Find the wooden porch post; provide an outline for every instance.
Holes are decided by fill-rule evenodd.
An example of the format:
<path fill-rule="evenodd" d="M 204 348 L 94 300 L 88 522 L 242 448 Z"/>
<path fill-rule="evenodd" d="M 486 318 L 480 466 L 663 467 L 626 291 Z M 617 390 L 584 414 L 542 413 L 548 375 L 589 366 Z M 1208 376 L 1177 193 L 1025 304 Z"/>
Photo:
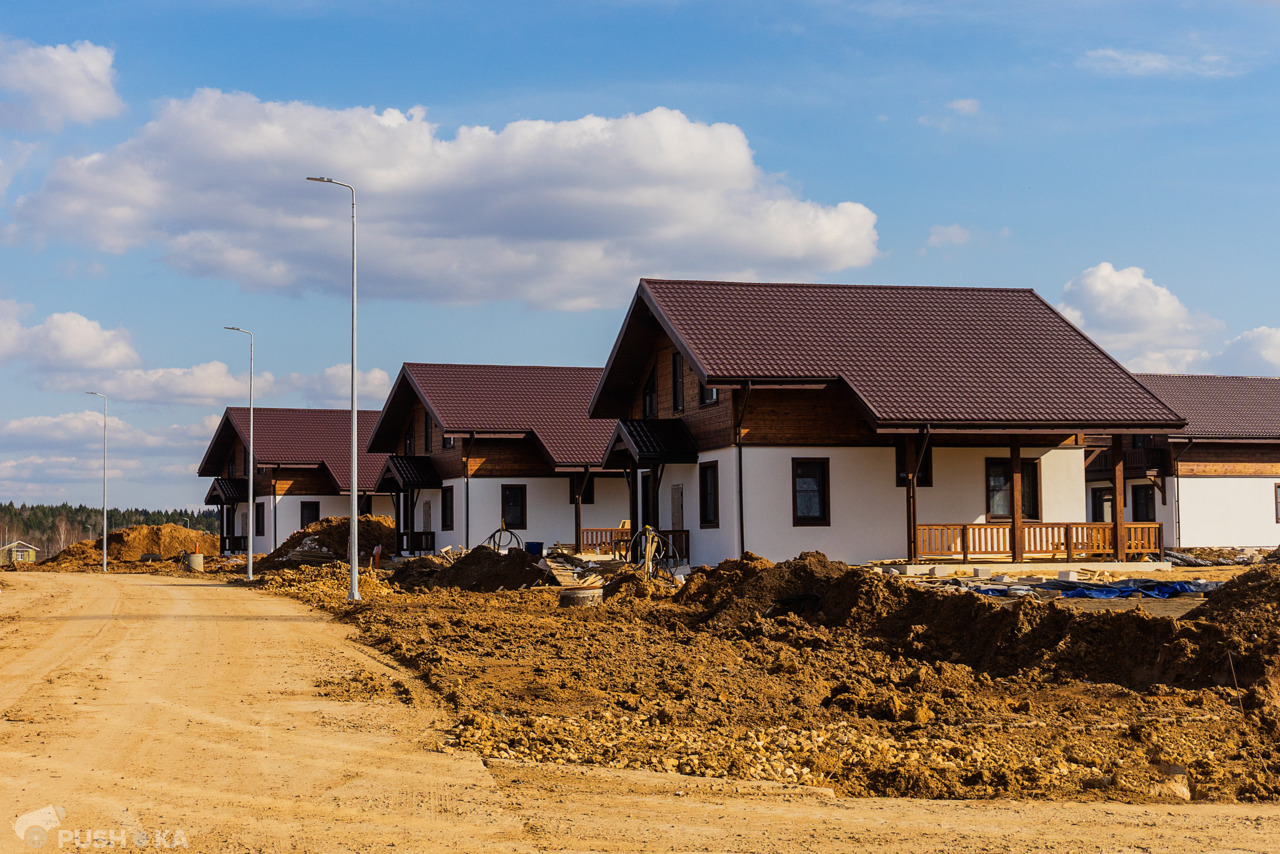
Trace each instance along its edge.
<path fill-rule="evenodd" d="M 575 512 L 575 554 L 581 554 L 583 549 L 582 534 L 582 494 L 585 487 L 587 477 L 589 477 L 588 471 L 585 466 L 580 480 L 571 475 L 575 484 L 574 494 Z"/>
<path fill-rule="evenodd" d="M 1127 542 L 1125 523 L 1125 460 L 1122 435 L 1113 435 L 1111 448 L 1113 467 L 1112 477 L 1113 487 L 1113 539 L 1115 560 L 1122 562 L 1126 560 Z"/>
<path fill-rule="evenodd" d="M 917 528 L 918 524 L 917 505 L 916 445 L 915 439 L 911 437 L 905 438 L 906 484 L 907 558 L 908 563 L 915 563 L 918 558 Z"/>
<path fill-rule="evenodd" d="M 1022 488 L 1023 486 L 1020 443 L 1013 443 L 1010 448 L 1011 479 L 1011 555 L 1013 562 L 1021 562 L 1024 558 Z"/>
<path fill-rule="evenodd" d="M 626 470 L 629 489 L 629 528 L 627 536 L 629 542 L 637 532 L 639 513 L 639 467 L 637 463 Z M 626 560 L 630 560 L 634 557 L 630 552 L 629 546 Z"/>
<path fill-rule="evenodd" d="M 393 503 L 395 532 L 395 542 L 394 555 L 401 555 L 400 547 L 402 528 L 402 512 L 404 497 L 403 489 L 395 493 L 395 498 Z"/>

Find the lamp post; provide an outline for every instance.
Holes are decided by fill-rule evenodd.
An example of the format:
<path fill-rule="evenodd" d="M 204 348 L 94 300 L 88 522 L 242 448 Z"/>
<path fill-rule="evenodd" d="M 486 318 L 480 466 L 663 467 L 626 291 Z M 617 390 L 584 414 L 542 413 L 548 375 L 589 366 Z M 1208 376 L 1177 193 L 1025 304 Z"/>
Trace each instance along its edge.
<path fill-rule="evenodd" d="M 358 433 L 357 390 L 357 290 L 356 242 L 357 226 L 355 188 L 348 184 L 325 177 L 308 177 L 306 180 L 333 184 L 344 187 L 351 191 L 352 219 L 351 287 L 351 449 L 350 476 L 350 582 L 349 601 L 361 600 L 358 584 L 358 485 L 357 451 Z"/>
<path fill-rule="evenodd" d="M 103 497 L 102 501 L 103 523 L 102 546 L 102 571 L 107 573 L 107 536 L 108 532 L 107 511 L 107 396 L 97 392 L 86 392 L 86 394 L 97 396 L 103 399 Z"/>
<path fill-rule="evenodd" d="M 247 580 L 252 582 L 254 578 L 253 568 L 254 550 L 253 538 L 256 532 L 256 511 L 254 491 L 254 481 L 256 473 L 256 457 L 254 451 L 254 408 L 253 387 L 254 365 L 254 334 L 242 328 L 228 326 L 223 329 L 244 333 L 249 336 L 249 437 L 248 460 L 248 493 L 249 517 L 247 536 Z"/>

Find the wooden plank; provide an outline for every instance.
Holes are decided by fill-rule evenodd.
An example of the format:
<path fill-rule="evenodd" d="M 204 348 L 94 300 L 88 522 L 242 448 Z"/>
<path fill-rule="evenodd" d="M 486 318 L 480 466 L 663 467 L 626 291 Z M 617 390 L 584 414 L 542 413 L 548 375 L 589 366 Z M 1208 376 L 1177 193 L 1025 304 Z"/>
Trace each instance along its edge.
<path fill-rule="evenodd" d="M 1125 502 L 1125 459 L 1123 451 L 1123 437 L 1115 434 L 1112 438 L 1112 453 L 1113 469 L 1112 474 L 1113 496 L 1113 538 L 1114 556 L 1117 561 L 1123 561 L 1126 555 Z"/>
<path fill-rule="evenodd" d="M 1181 477 L 1280 477 L 1280 461 L 1272 462 L 1223 462 L 1189 461 L 1179 461 L 1176 474 Z"/>

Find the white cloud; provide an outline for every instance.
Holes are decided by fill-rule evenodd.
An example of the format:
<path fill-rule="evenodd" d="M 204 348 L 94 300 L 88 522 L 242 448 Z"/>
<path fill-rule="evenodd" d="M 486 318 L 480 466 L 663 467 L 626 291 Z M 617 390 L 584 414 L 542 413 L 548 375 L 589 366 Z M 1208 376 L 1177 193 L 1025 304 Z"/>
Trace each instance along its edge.
<path fill-rule="evenodd" d="M 1104 74 L 1120 76 L 1159 77 L 1197 76 L 1204 77 L 1227 77 L 1239 75 L 1241 70 L 1223 56 L 1212 54 L 1204 54 L 1194 57 L 1172 55 L 1163 53 L 1109 48 L 1088 51 L 1077 63 L 1081 67 Z"/>
<path fill-rule="evenodd" d="M 948 103 L 947 107 L 954 112 L 960 115 L 967 116 L 972 116 L 977 115 L 980 111 L 980 101 L 976 99 L 968 98 L 954 100 Z"/>
<path fill-rule="evenodd" d="M 102 479 L 102 458 L 50 455 L 44 456 L 34 455 L 15 459 L 0 459 L 0 483 L 11 481 L 30 483 L 54 483 Z M 134 459 L 112 459 L 108 457 L 107 480 L 123 478 L 128 471 L 136 471 L 142 468 L 141 462 Z"/>
<path fill-rule="evenodd" d="M 1241 334 L 1228 341 L 1224 350 L 1213 358 L 1213 370 L 1224 373 L 1257 376 L 1280 376 L 1280 328 L 1266 327 L 1257 327 Z"/>
<path fill-rule="evenodd" d="M 279 391 L 300 392 L 310 404 L 326 407 L 339 407 L 350 403 L 351 366 L 347 363 L 329 367 L 320 374 L 290 373 L 279 382 Z M 380 408 L 391 390 L 391 378 L 386 371 L 377 368 L 367 371 L 359 371 L 357 386 L 358 407 L 366 409 L 371 408 Z"/>
<path fill-rule="evenodd" d="M 1104 262 L 1087 270 L 1066 284 L 1062 301 L 1058 307 L 1061 312 L 1131 370 L 1151 372 L 1188 372 L 1202 367 L 1211 354 L 1205 349 L 1223 329 L 1222 322 L 1206 315 L 1194 314 L 1166 288 L 1157 284 L 1135 265 L 1118 271 L 1111 263 Z"/>
<path fill-rule="evenodd" d="M 71 45 L 42 46 L 22 41 L 0 38 L 0 90 L 17 97 L 0 101 L 0 128 L 59 130 L 65 122 L 87 123 L 119 115 L 125 107 L 114 88 L 113 50 L 84 41 L 78 41 Z"/>
<path fill-rule="evenodd" d="M 946 226 L 940 226 L 936 225 L 931 227 L 926 246 L 930 248 L 943 248 L 949 246 L 959 246 L 968 243 L 972 236 L 971 231 L 957 224 Z"/>
<path fill-rule="evenodd" d="M 45 387 L 63 390 L 79 387 L 88 382 L 96 382 L 95 389 L 104 392 L 114 399 L 172 404 L 211 406 L 234 400 L 248 399 L 248 374 L 232 375 L 226 364 L 219 361 L 212 361 L 187 368 L 165 368 L 117 370 L 92 381 L 82 376 L 61 376 L 52 378 Z M 270 372 L 254 373 L 255 396 L 269 394 L 275 381 Z"/>
<path fill-rule="evenodd" d="M 248 94 L 203 90 L 186 99 L 169 101 L 136 137 L 107 152 L 57 161 L 41 189 L 15 203 L 16 236 L 87 239 L 102 250 L 118 252 L 149 244 L 164 246 L 171 266 L 199 276 L 236 278 L 247 290 L 344 291 L 349 287 L 347 190 L 303 182 L 307 175 L 329 175 L 356 185 L 359 194 L 361 291 L 379 297 L 467 302 L 513 298 L 544 307 L 587 308 L 620 304 L 640 275 L 726 276 L 804 279 L 863 265 L 877 258 L 876 214 L 855 201 L 826 206 L 800 199 L 757 166 L 745 134 L 736 125 L 699 123 L 670 108 L 610 119 L 592 116 L 570 121 L 518 121 L 500 130 L 463 126 L 453 139 L 441 138 L 422 110 L 327 109 L 303 103 L 262 102 Z"/>
<path fill-rule="evenodd" d="M 84 448 L 101 447 L 103 428 L 101 410 L 88 409 L 80 412 L 65 413 L 54 416 L 32 416 L 11 420 L 0 425 L 0 447 Z M 117 417 L 109 415 L 107 421 L 108 447 L 154 448 L 167 444 L 163 438 L 133 427 Z"/>
<path fill-rule="evenodd" d="M 105 330 L 99 323 L 74 312 L 54 313 L 34 327 L 23 327 L 21 318 L 30 312 L 30 307 L 11 300 L 0 300 L 0 362 L 21 359 L 40 369 L 106 369 L 124 367 L 136 364 L 140 360 L 128 333 L 125 329 Z"/>

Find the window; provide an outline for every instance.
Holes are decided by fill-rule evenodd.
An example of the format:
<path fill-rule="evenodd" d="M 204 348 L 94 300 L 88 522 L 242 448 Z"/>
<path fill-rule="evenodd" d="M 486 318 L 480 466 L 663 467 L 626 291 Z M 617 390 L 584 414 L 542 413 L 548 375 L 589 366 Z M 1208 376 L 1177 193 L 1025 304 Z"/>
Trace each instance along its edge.
<path fill-rule="evenodd" d="M 455 446 L 455 438 L 451 436 L 442 436 L 442 448 L 447 450 L 448 449 L 453 449 Z"/>
<path fill-rule="evenodd" d="M 305 527 L 318 521 L 320 517 L 320 506 L 318 501 L 304 501 L 300 503 L 300 527 Z"/>
<path fill-rule="evenodd" d="M 260 502 L 255 502 L 254 525 L 254 537 L 265 537 L 265 504 Z"/>
<path fill-rule="evenodd" d="M 1136 484 L 1131 488 L 1132 502 L 1132 521 L 1137 522 L 1155 522 L 1155 487 L 1151 484 Z"/>
<path fill-rule="evenodd" d="M 675 352 L 672 356 L 672 409 L 674 413 L 684 412 L 684 367 L 682 354 Z"/>
<path fill-rule="evenodd" d="M 1095 523 L 1113 522 L 1113 490 L 1109 487 L 1096 487 L 1091 489 L 1091 521 Z"/>
<path fill-rule="evenodd" d="M 424 433 L 423 454 L 430 454 L 432 450 L 432 422 L 430 416 L 424 413 Z"/>
<path fill-rule="evenodd" d="M 829 460 L 825 458 L 792 458 L 793 526 L 826 526 L 830 525 L 829 502 Z"/>
<path fill-rule="evenodd" d="M 527 528 L 527 489 L 525 485 L 501 485 L 501 500 L 502 520 L 504 527 L 510 530 L 523 530 Z"/>
<path fill-rule="evenodd" d="M 699 507 L 700 527 L 705 528 L 719 528 L 719 505 L 718 462 L 704 462 L 699 465 Z"/>
<path fill-rule="evenodd" d="M 442 531 L 452 531 L 454 528 L 454 486 L 444 486 L 441 490 L 441 527 Z"/>
<path fill-rule="evenodd" d="M 648 376 L 643 387 L 642 394 L 642 418 L 653 418 L 657 416 L 656 371 L 651 371 Z"/>
<path fill-rule="evenodd" d="M 416 454 L 414 439 L 415 439 L 415 433 L 413 419 L 411 419 L 410 423 L 405 433 L 403 443 L 405 456 L 412 456 Z"/>
<path fill-rule="evenodd" d="M 1149 445 L 1149 440 L 1147 436 L 1139 434 L 1135 434 L 1131 436 L 1131 447 L 1136 450 L 1146 449 Z"/>
<path fill-rule="evenodd" d="M 911 468 L 915 466 L 916 461 L 914 457 L 908 461 L 905 442 L 896 446 L 895 451 L 896 485 L 900 487 L 907 487 L 907 477 Z M 933 449 L 931 444 L 925 448 L 925 452 L 918 471 L 916 483 L 917 487 L 933 487 Z"/>
<path fill-rule="evenodd" d="M 715 404 L 718 400 L 718 388 L 710 388 L 700 383 L 699 386 L 699 397 L 701 405 L 708 405 Z"/>
<path fill-rule="evenodd" d="M 236 455 L 233 451 L 227 463 L 227 478 L 236 478 Z"/>
<path fill-rule="evenodd" d="M 1012 514 L 1012 491 L 1011 460 L 1004 458 L 987 458 L 986 466 L 987 518 L 1010 518 Z M 1021 464 L 1022 472 L 1022 514 L 1024 519 L 1040 519 L 1039 496 L 1039 467 L 1037 459 L 1023 459 Z"/>
<path fill-rule="evenodd" d="M 358 496 L 357 503 L 357 512 L 360 516 L 372 514 L 373 499 L 372 495 L 367 494 Z"/>
<path fill-rule="evenodd" d="M 1275 485 L 1276 520 L 1279 525 L 1280 523 L 1280 483 Z"/>
<path fill-rule="evenodd" d="M 570 476 L 569 481 L 569 500 L 570 504 L 575 504 L 575 493 L 581 483 L 582 492 L 581 501 L 582 505 L 594 504 L 594 486 L 595 478 L 588 475 L 579 474 Z M 585 484 L 581 479 L 586 476 Z"/>

